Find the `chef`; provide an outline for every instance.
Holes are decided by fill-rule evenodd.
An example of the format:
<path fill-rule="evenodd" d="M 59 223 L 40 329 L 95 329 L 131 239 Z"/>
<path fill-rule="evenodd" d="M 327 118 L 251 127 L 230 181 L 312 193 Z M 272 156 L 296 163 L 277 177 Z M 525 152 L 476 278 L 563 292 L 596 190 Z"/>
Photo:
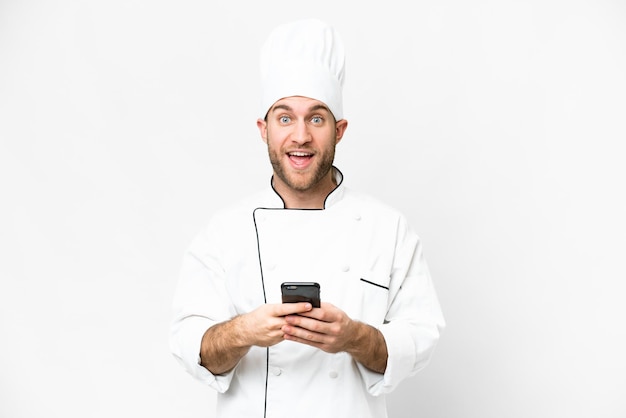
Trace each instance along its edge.
<path fill-rule="evenodd" d="M 401 213 L 376 199 L 346 187 L 342 172 L 333 165 L 336 147 L 349 125 L 343 114 L 344 47 L 336 29 L 316 19 L 304 19 L 279 26 L 270 34 L 261 51 L 261 107 L 257 124 L 262 140 L 266 143 L 274 174 L 267 189 L 218 211 L 186 251 L 173 305 L 173 318 L 170 342 L 173 355 L 191 375 L 218 391 L 217 417 L 387 417 L 385 395 L 428 363 L 445 324 L 418 237 Z M 285 282 L 316 282 L 321 290 L 321 307 L 313 307 L 310 302 L 281 303 L 281 284 Z"/>

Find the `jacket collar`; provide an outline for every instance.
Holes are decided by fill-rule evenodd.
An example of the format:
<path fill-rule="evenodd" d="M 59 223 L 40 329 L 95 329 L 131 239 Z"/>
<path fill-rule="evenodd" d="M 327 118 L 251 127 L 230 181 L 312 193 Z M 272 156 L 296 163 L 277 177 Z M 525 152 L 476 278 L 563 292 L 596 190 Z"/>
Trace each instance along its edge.
<path fill-rule="evenodd" d="M 328 195 L 325 200 L 323 209 L 327 209 L 331 207 L 341 200 L 344 194 L 345 187 L 343 184 L 343 175 L 339 169 L 334 166 L 332 166 L 333 171 L 337 185 Z M 270 193 L 268 193 L 267 208 L 285 208 L 285 203 L 282 198 L 274 188 L 273 185 L 273 175 L 270 184 Z"/>

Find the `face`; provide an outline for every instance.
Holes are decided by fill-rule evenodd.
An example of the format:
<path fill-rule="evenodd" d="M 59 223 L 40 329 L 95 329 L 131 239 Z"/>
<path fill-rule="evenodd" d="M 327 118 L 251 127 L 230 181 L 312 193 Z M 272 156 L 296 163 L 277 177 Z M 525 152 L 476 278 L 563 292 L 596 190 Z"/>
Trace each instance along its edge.
<path fill-rule="evenodd" d="M 282 99 L 275 103 L 269 111 L 266 120 L 258 120 L 257 124 L 263 139 L 267 144 L 270 159 L 275 175 L 275 188 L 285 188 L 293 192 L 313 192 L 334 187 L 334 181 L 331 170 L 334 159 L 335 146 L 340 141 L 347 126 L 347 120 L 341 120 L 336 122 L 330 110 L 321 102 L 310 98 L 296 96 Z"/>

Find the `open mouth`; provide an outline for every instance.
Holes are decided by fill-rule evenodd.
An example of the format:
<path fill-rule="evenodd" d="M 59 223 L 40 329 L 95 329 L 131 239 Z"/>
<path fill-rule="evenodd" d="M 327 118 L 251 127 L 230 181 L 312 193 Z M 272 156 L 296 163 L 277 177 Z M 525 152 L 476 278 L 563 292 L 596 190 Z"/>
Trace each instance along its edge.
<path fill-rule="evenodd" d="M 311 161 L 314 155 L 313 153 L 302 151 L 295 151 L 287 153 L 289 159 L 293 167 L 301 169 L 307 167 Z"/>

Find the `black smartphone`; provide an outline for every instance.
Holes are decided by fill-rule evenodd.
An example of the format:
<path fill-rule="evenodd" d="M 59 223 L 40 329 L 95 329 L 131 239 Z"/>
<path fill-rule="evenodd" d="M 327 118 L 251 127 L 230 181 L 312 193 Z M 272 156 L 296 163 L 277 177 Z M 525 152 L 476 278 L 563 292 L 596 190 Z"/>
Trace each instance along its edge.
<path fill-rule="evenodd" d="M 281 284 L 282 303 L 309 302 L 315 308 L 320 308 L 320 285 L 315 282 L 286 282 Z"/>

